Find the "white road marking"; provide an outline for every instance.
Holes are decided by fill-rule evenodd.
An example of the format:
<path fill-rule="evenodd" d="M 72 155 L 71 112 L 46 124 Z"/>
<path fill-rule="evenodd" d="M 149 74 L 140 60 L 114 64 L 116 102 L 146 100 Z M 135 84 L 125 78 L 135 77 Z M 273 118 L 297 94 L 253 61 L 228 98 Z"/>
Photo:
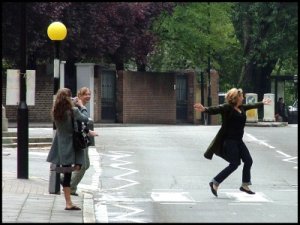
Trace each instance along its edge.
<path fill-rule="evenodd" d="M 285 161 L 293 163 L 297 163 L 297 161 L 291 161 L 298 158 L 299 157 L 297 157 L 289 157 L 291 158 L 283 159 L 283 161 Z"/>
<path fill-rule="evenodd" d="M 247 139 L 248 138 L 251 140 L 249 141 L 254 141 L 261 145 L 264 145 L 269 148 L 274 149 L 275 147 L 268 144 L 263 140 L 260 140 L 251 135 L 252 134 L 245 133 Z"/>
<path fill-rule="evenodd" d="M 252 134 L 245 133 L 246 137 L 247 140 L 247 137 L 251 141 L 257 142 L 259 144 L 264 145 L 271 149 L 275 149 L 276 148 L 266 143 L 265 141 L 261 140 L 258 139 L 251 135 Z M 293 157 L 279 150 L 276 150 L 276 152 L 284 156 L 285 157 L 287 158 L 281 160 L 286 162 L 297 163 L 295 164 L 299 163 L 297 161 L 298 157 Z M 298 167 L 296 166 L 294 167 L 293 168 L 293 169 L 297 169 Z M 296 161 L 293 161 L 294 160 Z"/>
<path fill-rule="evenodd" d="M 135 215 L 144 211 L 143 209 L 139 208 L 120 204 L 121 200 L 129 201 L 130 199 L 122 196 L 123 192 L 122 192 L 116 197 L 103 192 L 102 197 L 97 199 L 97 200 L 101 201 L 97 205 L 96 210 L 97 218 L 96 216 L 98 222 L 102 222 L 106 223 L 114 221 L 128 221 L 140 223 L 141 222 L 147 222 L 142 219 L 138 218 L 131 218 Z M 140 183 L 137 181 L 123 177 L 136 173 L 140 171 L 124 167 L 127 165 L 132 164 L 132 162 L 124 160 L 125 159 L 121 160 L 121 158 L 133 156 L 131 155 L 135 152 L 121 151 L 108 151 L 113 154 L 102 153 L 101 155 L 112 158 L 110 159 L 115 162 L 110 164 L 110 167 L 117 169 L 121 171 L 127 171 L 127 172 L 114 176 L 113 179 L 120 180 L 128 182 L 127 184 L 116 187 L 110 188 L 110 190 L 117 190 L 126 188 Z M 115 206 L 116 207 L 125 209 L 126 213 L 119 212 L 115 215 L 109 217 L 106 204 L 107 201 L 109 201 L 111 206 Z M 118 202 L 118 204 L 111 204 L 111 202 Z"/>
<path fill-rule="evenodd" d="M 291 156 L 281 151 L 277 150 L 276 153 L 277 151 L 280 155 L 281 154 L 286 157 L 291 157 Z"/>
<path fill-rule="evenodd" d="M 108 219 L 107 206 L 101 202 L 102 203 L 97 203 L 95 206 L 95 211 L 96 213 L 95 212 L 96 221 L 100 223 L 108 223 Z"/>
<path fill-rule="evenodd" d="M 227 192 L 221 191 L 224 193 L 230 198 L 234 200 L 236 202 L 269 202 L 273 202 L 273 201 L 269 199 L 261 192 L 257 192 L 253 195 L 247 194 L 248 193 L 238 192 Z"/>
<path fill-rule="evenodd" d="M 87 185 L 87 184 L 78 183 L 78 188 L 82 190 L 82 191 L 91 192 L 96 191 L 100 192 L 100 188 L 99 185 L 100 181 L 100 177 L 102 172 L 100 164 L 100 155 L 97 151 L 95 147 L 89 147 L 89 153 L 90 163 L 93 168 L 95 172 L 92 177 L 92 183 Z M 85 223 L 94 223 L 98 221 L 105 223 L 109 223 L 108 222 L 107 210 L 106 205 L 97 204 L 92 207 L 88 208 L 85 205 L 84 209 L 88 209 L 83 212 L 84 214 Z M 84 201 L 86 201 L 86 204 L 94 204 L 94 201 L 86 197 L 90 195 L 85 193 L 84 196 Z M 96 215 L 93 218 L 92 215 Z"/>
<path fill-rule="evenodd" d="M 121 189 L 138 184 L 140 183 L 136 181 L 131 179 L 125 178 L 122 177 L 127 176 L 131 174 L 139 172 L 138 170 L 130 169 L 131 168 L 122 167 L 122 166 L 130 164 L 132 164 L 132 162 L 118 159 L 120 158 L 129 157 L 134 152 L 116 151 L 110 151 L 113 153 L 112 155 L 104 154 L 103 155 L 113 158 L 110 160 L 113 160 L 118 162 L 120 163 L 114 163 L 110 164 L 111 167 L 116 168 L 121 170 L 125 170 L 130 171 L 119 175 L 117 175 L 113 177 L 114 179 L 119 180 L 127 181 L 129 183 L 118 187 L 112 188 L 113 189 Z"/>
<path fill-rule="evenodd" d="M 154 202 L 195 202 L 195 200 L 190 196 L 188 192 L 174 192 L 174 190 L 170 191 L 172 192 L 167 191 L 159 192 L 152 192 L 151 194 L 151 198 L 152 198 Z"/>
<path fill-rule="evenodd" d="M 113 206 L 119 207 L 125 209 L 126 211 L 127 212 L 123 213 L 120 215 L 114 218 L 114 220 L 120 221 L 120 220 L 124 221 L 125 220 L 134 222 L 138 223 L 145 222 L 141 219 L 137 218 L 129 218 L 129 216 L 132 216 L 139 213 L 145 211 L 139 208 L 134 207 L 130 207 L 128 206 L 117 204 L 113 204 Z M 128 212 L 129 209 L 132 212 Z"/>

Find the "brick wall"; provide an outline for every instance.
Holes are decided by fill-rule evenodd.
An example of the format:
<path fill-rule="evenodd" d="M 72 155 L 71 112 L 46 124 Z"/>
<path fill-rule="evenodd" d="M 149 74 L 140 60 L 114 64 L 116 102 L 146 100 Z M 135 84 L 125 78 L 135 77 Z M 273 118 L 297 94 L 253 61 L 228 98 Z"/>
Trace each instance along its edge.
<path fill-rule="evenodd" d="M 116 117 L 118 123 L 149 123 L 172 124 L 176 124 L 176 92 L 174 88 L 176 73 L 166 73 L 118 71 L 116 81 Z M 29 118 L 29 122 L 52 122 L 50 114 L 53 102 L 53 75 L 46 72 L 46 66 L 38 66 L 36 74 L 35 106 L 28 106 Z M 199 122 L 199 119 L 195 120 L 196 114 L 193 108 L 193 104 L 195 103 L 196 95 L 200 98 L 199 91 L 194 87 L 199 86 L 196 80 L 194 71 L 188 71 L 184 73 L 188 78 L 188 122 L 193 123 Z M 101 68 L 95 67 L 94 108 L 94 118 L 95 122 L 101 122 Z M 6 115 L 9 122 L 17 122 L 17 110 L 18 106 L 6 106 L 6 73 L 2 78 L 2 103 L 6 109 Z M 211 85 L 212 105 L 218 104 L 219 76 L 216 71 L 212 71 L 211 76 Z M 211 116 L 211 124 L 219 124 L 220 120 L 218 116 Z M 207 84 L 205 84 L 204 93 L 206 105 L 207 105 Z"/>
<path fill-rule="evenodd" d="M 146 72 L 148 73 L 124 71 L 123 74 L 123 84 L 118 85 L 119 88 L 122 87 L 122 94 L 118 97 L 123 96 L 123 101 L 121 106 L 122 110 L 122 119 L 123 123 L 155 123 L 176 124 L 176 93 L 174 89 L 175 78 L 174 74 L 166 73 L 156 73 Z M 118 83 L 121 79 L 119 75 Z"/>
<path fill-rule="evenodd" d="M 95 76 L 94 77 L 94 93 L 90 93 L 94 95 L 94 122 L 100 122 L 101 118 L 101 81 L 100 83 L 101 77 L 101 72 L 100 67 L 96 65 L 94 69 Z"/>
<path fill-rule="evenodd" d="M 51 122 L 51 110 L 53 102 L 53 77 L 46 74 L 46 66 L 39 66 L 36 71 L 36 79 L 35 102 L 35 106 L 28 106 L 28 120 L 32 122 Z M 6 97 L 7 73 L 2 77 L 2 103 L 6 110 L 6 116 L 9 122 L 17 122 L 17 112 L 18 106 L 6 105 Z"/>

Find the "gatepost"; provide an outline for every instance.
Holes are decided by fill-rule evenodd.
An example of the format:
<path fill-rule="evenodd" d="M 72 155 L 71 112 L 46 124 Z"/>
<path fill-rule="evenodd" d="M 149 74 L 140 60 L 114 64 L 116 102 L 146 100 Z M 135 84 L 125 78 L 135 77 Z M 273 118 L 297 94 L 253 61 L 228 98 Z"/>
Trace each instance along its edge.
<path fill-rule="evenodd" d="M 274 94 L 270 93 L 265 93 L 264 96 L 264 98 L 270 98 L 271 100 L 271 104 L 269 105 L 264 105 L 264 114 L 263 121 L 270 122 L 274 122 L 275 120 L 274 103 Z"/>
<path fill-rule="evenodd" d="M 251 110 L 247 110 L 246 113 L 247 118 L 246 122 L 256 122 L 254 123 L 258 122 L 258 116 L 257 109 L 249 109 Z M 257 94 L 253 93 L 246 93 L 246 104 L 255 103 L 257 103 Z"/>
<path fill-rule="evenodd" d="M 75 63 L 76 69 L 77 90 L 84 86 L 89 88 L 91 92 L 91 96 L 90 101 L 86 106 L 88 114 L 93 121 L 94 119 L 94 68 L 95 64 L 93 63 Z"/>

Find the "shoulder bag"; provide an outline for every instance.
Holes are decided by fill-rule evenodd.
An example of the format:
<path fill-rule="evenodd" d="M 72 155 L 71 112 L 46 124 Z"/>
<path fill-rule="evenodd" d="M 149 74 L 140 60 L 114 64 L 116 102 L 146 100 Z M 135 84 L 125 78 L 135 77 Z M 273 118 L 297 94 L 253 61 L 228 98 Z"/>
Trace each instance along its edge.
<path fill-rule="evenodd" d="M 74 117 L 72 113 L 72 119 L 73 135 L 73 144 L 75 151 L 79 151 L 84 149 L 88 147 L 89 143 L 89 139 L 87 135 L 87 134 L 82 131 L 75 130 L 74 123 Z"/>

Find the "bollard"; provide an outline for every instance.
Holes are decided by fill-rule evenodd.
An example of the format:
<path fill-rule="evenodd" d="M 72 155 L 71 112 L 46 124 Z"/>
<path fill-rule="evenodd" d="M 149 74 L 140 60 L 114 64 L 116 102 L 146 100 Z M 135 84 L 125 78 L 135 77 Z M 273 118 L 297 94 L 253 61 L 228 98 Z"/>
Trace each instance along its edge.
<path fill-rule="evenodd" d="M 5 108 L 2 104 L 2 131 L 8 131 L 8 119 L 6 117 L 6 113 Z"/>
<path fill-rule="evenodd" d="M 50 166 L 50 170 L 49 183 L 48 190 L 50 194 L 60 194 L 60 173 L 57 173 L 56 168 L 56 164 L 52 164 L 51 162 Z"/>
<path fill-rule="evenodd" d="M 265 93 L 264 96 L 264 98 L 270 98 L 271 100 L 271 104 L 269 105 L 264 105 L 264 114 L 263 121 L 268 122 L 273 122 L 275 121 L 275 117 L 274 102 L 274 94 L 270 93 Z"/>
<path fill-rule="evenodd" d="M 48 190 L 50 194 L 60 194 L 60 173 L 57 173 L 57 168 L 58 166 L 56 164 L 50 163 L 50 170 L 49 181 Z M 57 138 L 55 134 L 56 134 L 56 130 L 54 130 L 53 135 L 53 139 L 52 144 L 53 144 L 57 141 L 56 138 Z"/>
<path fill-rule="evenodd" d="M 251 109 L 246 111 L 247 120 L 245 121 L 250 122 L 258 122 L 258 116 L 257 109 Z M 257 103 L 257 94 L 253 93 L 246 93 L 246 104 L 253 103 Z"/>

